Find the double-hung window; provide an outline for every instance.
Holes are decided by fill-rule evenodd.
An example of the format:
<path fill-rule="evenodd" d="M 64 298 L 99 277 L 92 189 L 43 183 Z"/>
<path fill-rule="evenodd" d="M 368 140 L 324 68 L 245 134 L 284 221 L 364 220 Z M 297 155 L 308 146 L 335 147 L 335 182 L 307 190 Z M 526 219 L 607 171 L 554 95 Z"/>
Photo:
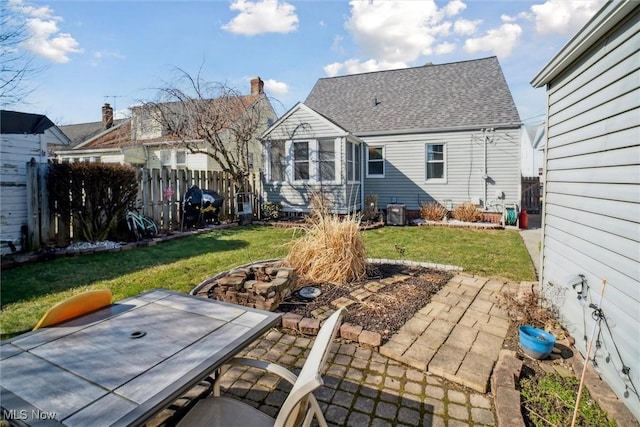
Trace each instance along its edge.
<path fill-rule="evenodd" d="M 285 140 L 277 140 L 270 143 L 269 159 L 270 171 L 270 181 L 285 181 L 285 171 L 286 167 L 285 156 Z"/>
<path fill-rule="evenodd" d="M 318 140 L 318 155 L 317 157 L 318 161 L 317 180 L 322 182 L 335 181 L 336 170 L 335 163 L 336 156 L 335 153 L 335 145 L 334 140 Z"/>
<path fill-rule="evenodd" d="M 433 182 L 446 182 L 446 165 L 445 144 L 426 144 L 426 158 L 425 171 L 426 169 L 425 177 L 426 181 Z"/>
<path fill-rule="evenodd" d="M 367 152 L 367 177 L 384 177 L 385 172 L 384 167 L 385 163 L 384 156 L 384 146 L 369 146 Z"/>
<path fill-rule="evenodd" d="M 360 144 L 349 142 L 348 141 L 346 150 L 347 172 L 347 181 L 354 182 L 360 182 Z"/>
<path fill-rule="evenodd" d="M 293 156 L 294 180 L 308 180 L 310 177 L 310 149 L 308 141 L 293 141 Z"/>

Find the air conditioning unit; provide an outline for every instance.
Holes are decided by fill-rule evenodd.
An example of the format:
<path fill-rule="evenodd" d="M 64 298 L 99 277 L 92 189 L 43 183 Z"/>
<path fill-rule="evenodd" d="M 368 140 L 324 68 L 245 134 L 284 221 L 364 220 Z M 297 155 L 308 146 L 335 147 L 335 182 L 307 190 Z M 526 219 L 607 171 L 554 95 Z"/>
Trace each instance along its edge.
<path fill-rule="evenodd" d="M 387 207 L 387 222 L 386 220 L 387 225 L 405 225 L 406 219 L 406 206 L 403 204 L 388 204 Z"/>

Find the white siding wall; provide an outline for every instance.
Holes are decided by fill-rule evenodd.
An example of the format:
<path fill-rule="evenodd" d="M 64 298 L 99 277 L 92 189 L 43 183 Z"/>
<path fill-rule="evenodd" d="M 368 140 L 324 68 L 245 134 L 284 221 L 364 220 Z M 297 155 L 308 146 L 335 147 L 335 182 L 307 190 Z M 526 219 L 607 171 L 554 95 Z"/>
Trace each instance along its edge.
<path fill-rule="evenodd" d="M 5 241 L 11 241 L 20 251 L 21 226 L 27 223 L 26 164 L 33 158 L 39 163 L 43 161 L 43 143 L 44 135 L 40 134 L 32 135 L 0 135 L 0 156 L 1 160 L 0 165 L 0 238 L 2 242 L 0 248 L 2 255 L 11 252 Z"/>
<path fill-rule="evenodd" d="M 409 210 L 418 210 L 421 202 L 431 201 L 435 200 L 444 205 L 457 205 L 477 199 L 484 201 L 484 150 L 483 133 L 479 131 L 455 132 L 376 137 L 362 137 L 369 146 L 385 146 L 385 178 L 366 178 L 364 186 L 365 194 L 377 194 L 379 208 L 385 208 L 387 204 L 394 202 L 405 204 Z M 520 203 L 520 128 L 506 130 L 498 129 L 489 134 L 487 145 L 487 173 L 490 178 L 487 185 L 487 197 L 489 201 L 495 200 L 496 191 L 504 191 L 506 203 Z M 426 144 L 444 144 L 446 160 L 446 183 L 425 183 Z M 364 164 L 366 171 L 366 154 Z"/>
<path fill-rule="evenodd" d="M 586 353 L 587 342 L 583 337 L 590 337 L 594 324 L 589 302 L 598 303 L 603 281 L 607 281 L 602 309 L 612 329 L 602 326 L 602 347 L 596 352 L 596 362 L 600 373 L 636 416 L 640 418 L 640 399 L 632 393 L 625 397 L 625 386 L 631 385 L 621 377 L 622 362 L 631 368 L 631 378 L 636 387 L 640 386 L 640 217 L 640 90 L 639 67 L 640 25 L 637 8 L 623 27 L 609 34 L 548 86 L 549 122 L 547 151 L 542 284 L 544 290 L 560 308 L 562 317 L 581 352 Z M 567 277 L 584 273 L 590 289 L 588 302 L 578 301 L 576 293 L 568 284 Z"/>

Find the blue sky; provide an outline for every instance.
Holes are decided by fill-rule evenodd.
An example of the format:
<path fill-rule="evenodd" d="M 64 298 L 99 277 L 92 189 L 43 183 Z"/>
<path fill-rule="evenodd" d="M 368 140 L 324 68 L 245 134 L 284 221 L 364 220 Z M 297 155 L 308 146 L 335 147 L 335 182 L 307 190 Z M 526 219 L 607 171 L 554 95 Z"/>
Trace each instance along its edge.
<path fill-rule="evenodd" d="M 265 89 L 280 115 L 307 96 L 317 79 L 330 76 L 422 65 L 426 63 L 437 64 L 497 56 L 513 95 L 522 120 L 527 124 L 543 121 L 545 110 L 545 90 L 530 87 L 530 80 L 604 4 L 604 0 L 489 1 L 375 0 L 353 1 L 285 0 L 173 1 L 169 0 L 125 1 L 48 1 L 3 0 L 17 23 L 25 23 L 30 37 L 18 47 L 30 55 L 43 70 L 26 82 L 33 91 L 24 102 L 2 108 L 45 114 L 58 125 L 100 121 L 102 104 L 108 102 L 116 108 L 118 116 L 126 115 L 128 106 L 157 99 L 157 88 L 174 82 L 177 67 L 211 82 L 221 82 L 243 93 L 249 93 L 251 77 L 260 76 L 265 82 Z"/>

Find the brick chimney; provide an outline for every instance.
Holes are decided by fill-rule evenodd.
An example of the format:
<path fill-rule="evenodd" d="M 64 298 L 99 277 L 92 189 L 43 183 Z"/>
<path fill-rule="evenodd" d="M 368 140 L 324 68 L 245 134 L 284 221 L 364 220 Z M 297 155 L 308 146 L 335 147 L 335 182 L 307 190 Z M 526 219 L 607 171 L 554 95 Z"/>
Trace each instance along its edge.
<path fill-rule="evenodd" d="M 105 103 L 102 108 L 102 124 L 104 129 L 108 129 L 113 126 L 113 108 L 107 103 Z"/>
<path fill-rule="evenodd" d="M 251 80 L 251 95 L 256 95 L 263 94 L 264 92 L 264 83 L 261 79 L 260 77 L 256 77 Z"/>

